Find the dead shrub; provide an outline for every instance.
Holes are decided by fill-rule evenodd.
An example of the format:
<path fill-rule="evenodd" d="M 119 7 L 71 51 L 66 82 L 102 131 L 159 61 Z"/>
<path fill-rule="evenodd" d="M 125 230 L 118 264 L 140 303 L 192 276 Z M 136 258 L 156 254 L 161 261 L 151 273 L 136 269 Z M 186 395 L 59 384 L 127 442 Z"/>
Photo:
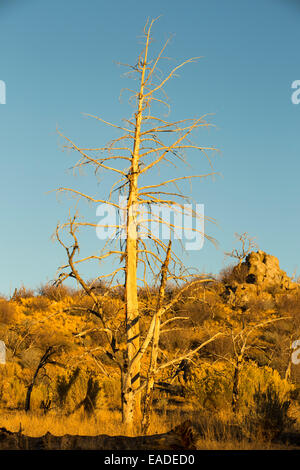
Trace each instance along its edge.
<path fill-rule="evenodd" d="M 294 314 L 299 312 L 300 310 L 300 292 L 294 292 L 296 293 L 286 294 L 283 295 L 277 300 L 276 305 L 277 309 L 280 314 Z"/>
<path fill-rule="evenodd" d="M 72 307 L 70 307 L 70 314 L 73 315 L 81 315 L 82 313 L 86 313 L 88 310 L 93 309 L 94 303 L 93 299 L 89 296 L 86 294 L 78 293 L 72 297 Z"/>
<path fill-rule="evenodd" d="M 27 288 L 24 286 L 22 286 L 18 289 L 16 288 L 12 297 L 12 300 L 17 301 L 18 301 L 21 299 L 26 299 L 31 298 L 35 296 L 35 293 L 33 289 Z"/>
<path fill-rule="evenodd" d="M 213 317 L 213 312 L 209 302 L 206 302 L 202 300 L 198 300 L 194 301 L 189 301 L 185 303 L 180 311 L 180 315 L 185 317 L 189 317 L 193 323 L 193 325 L 201 325 L 206 320 Z"/>
<path fill-rule="evenodd" d="M 195 328 L 192 332 L 190 327 L 183 327 L 183 325 L 180 327 L 173 327 L 168 331 L 161 334 L 160 345 L 161 349 L 169 352 L 182 351 L 189 349 L 193 349 L 198 347 L 203 341 L 203 334 Z"/>
<path fill-rule="evenodd" d="M 253 298 L 247 302 L 247 309 L 249 309 L 249 313 L 257 314 L 258 313 L 262 313 L 273 309 L 274 307 L 274 303 L 273 299 L 266 298 L 260 297 L 262 298 L 258 297 L 257 298 Z"/>
<path fill-rule="evenodd" d="M 0 303 L 0 323 L 9 324 L 10 324 L 15 320 L 17 312 L 16 311 L 16 306 L 11 302 L 1 298 Z"/>
<path fill-rule="evenodd" d="M 30 304 L 29 302 L 28 307 L 31 311 L 35 312 L 40 311 L 40 312 L 44 312 L 48 310 L 50 306 L 50 303 L 49 299 L 41 296 L 39 296 L 31 299 Z"/>
<path fill-rule="evenodd" d="M 221 336 L 211 343 L 206 346 L 202 353 L 215 359 L 218 357 L 225 357 L 234 353 L 233 347 L 232 340 L 233 339 L 228 336 Z"/>
<path fill-rule="evenodd" d="M 36 341 L 38 345 L 41 350 L 45 350 L 50 347 L 55 347 L 59 352 L 68 351 L 71 349 L 72 345 L 71 339 L 68 338 L 64 333 L 59 330 L 46 331 L 42 330 L 36 331 Z"/>
<path fill-rule="evenodd" d="M 248 269 L 246 264 L 243 263 L 239 265 L 231 265 L 226 267 L 220 271 L 219 279 L 225 284 L 230 284 L 234 282 L 241 284 L 241 283 L 245 283 L 248 275 Z"/>
<path fill-rule="evenodd" d="M 87 283 L 92 290 L 95 295 L 104 295 L 109 289 L 109 288 L 106 283 L 106 282 L 100 279 L 97 282 L 89 281 Z"/>
<path fill-rule="evenodd" d="M 190 332 L 188 331 L 183 331 L 172 329 L 174 330 L 161 334 L 160 342 L 160 346 L 162 350 L 173 351 L 179 350 L 183 350 L 185 348 L 189 347 L 190 343 Z"/>
<path fill-rule="evenodd" d="M 279 393 L 273 388 L 270 385 L 265 392 L 262 392 L 259 387 L 254 394 L 254 405 L 250 410 L 247 419 L 247 423 L 251 433 L 255 434 L 260 433 L 263 438 L 273 439 L 282 433 L 285 429 L 289 429 L 294 425 L 295 421 L 294 419 L 290 418 L 288 414 L 291 403 L 290 401 L 280 398 Z"/>
<path fill-rule="evenodd" d="M 39 295 L 45 297 L 50 300 L 53 301 L 61 301 L 65 299 L 67 297 L 71 297 L 78 294 L 78 291 L 75 289 L 67 286 L 61 285 L 58 286 L 47 284 L 41 286 L 38 290 Z"/>

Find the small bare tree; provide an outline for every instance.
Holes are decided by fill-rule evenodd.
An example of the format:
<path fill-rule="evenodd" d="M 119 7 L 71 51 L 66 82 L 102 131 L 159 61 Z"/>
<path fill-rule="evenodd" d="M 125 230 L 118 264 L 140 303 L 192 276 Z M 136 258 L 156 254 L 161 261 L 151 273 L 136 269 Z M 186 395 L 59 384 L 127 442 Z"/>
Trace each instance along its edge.
<path fill-rule="evenodd" d="M 235 237 L 241 245 L 242 246 L 238 249 L 234 249 L 230 252 L 225 252 L 225 255 L 234 258 L 238 260 L 238 266 L 240 266 L 243 261 L 249 253 L 255 249 L 258 249 L 258 245 L 255 241 L 255 237 L 250 237 L 248 233 L 246 232 L 245 232 L 241 234 L 235 233 Z"/>
<path fill-rule="evenodd" d="M 202 147 L 191 141 L 191 134 L 198 129 L 210 127 L 207 116 L 170 122 L 151 111 L 153 105 L 169 106 L 164 95 L 164 86 L 184 65 L 195 62 L 196 58 L 189 59 L 178 65 L 163 77 L 159 68 L 168 40 L 154 60 L 149 58 L 153 21 L 146 23 L 143 34 L 145 43 L 135 65 L 129 66 L 130 72 L 139 78 L 137 91 L 130 90 L 136 108 L 131 119 L 125 119 L 125 125 L 114 124 L 95 116 L 90 116 L 120 131 L 120 135 L 107 145 L 96 148 L 82 148 L 59 132 L 67 143 L 65 147 L 79 154 L 79 161 L 75 164 L 74 169 L 93 167 L 97 175 L 101 169 L 111 173 L 117 177 L 106 199 L 91 196 L 76 189 L 64 187 L 57 190 L 96 204 L 104 204 L 119 215 L 121 220 L 116 223 L 97 224 L 92 222 L 80 221 L 77 214 L 70 216 L 68 221 L 57 226 L 56 237 L 67 253 L 67 263 L 60 268 L 59 284 L 69 277 L 74 278 L 92 300 L 94 306 L 87 310 L 99 319 L 102 331 L 106 334 L 107 346 L 103 351 L 120 368 L 123 420 L 130 430 L 133 424 L 141 421 L 141 391 L 146 387 L 147 392 L 152 388 L 162 314 L 170 311 L 174 303 L 187 288 L 181 288 L 172 301 L 166 304 L 164 297 L 166 282 L 173 281 L 180 285 L 184 282 L 196 283 L 204 282 L 193 278 L 171 246 L 151 229 L 151 225 L 168 228 L 170 236 L 176 234 L 176 230 L 184 230 L 184 222 L 178 223 L 166 219 L 163 212 L 166 207 L 182 218 L 186 215 L 202 222 L 203 216 L 186 204 L 189 199 L 180 188 L 180 184 L 204 177 L 215 173 L 173 176 L 166 180 L 154 180 L 153 171 L 165 163 L 172 166 L 187 164 L 185 151 L 199 151 L 210 163 L 209 152 L 217 150 L 213 147 Z M 118 342 L 118 330 L 105 316 L 100 298 L 93 288 L 96 282 L 107 278 L 110 289 L 125 285 L 125 307 L 126 345 L 123 349 Z M 160 284 L 157 304 L 145 336 L 140 338 L 140 312 L 138 298 L 139 284 L 149 290 L 149 278 Z M 101 253 L 80 258 L 78 232 L 81 227 L 105 228 L 111 231 Z M 108 274 L 101 274 L 91 282 L 86 282 L 78 270 L 81 264 L 92 260 L 102 263 L 111 257 L 117 258 L 121 264 Z M 148 380 L 141 382 L 141 363 L 152 341 L 152 352 Z M 202 229 L 191 227 L 190 232 L 203 236 Z M 65 231 L 70 235 L 71 242 L 67 243 L 64 238 Z M 150 176 L 151 182 L 146 181 Z"/>
<path fill-rule="evenodd" d="M 25 410 L 26 412 L 30 411 L 30 409 L 31 395 L 39 374 L 41 370 L 44 370 L 45 375 L 46 374 L 45 369 L 48 364 L 56 365 L 60 365 L 52 358 L 59 353 L 59 348 L 56 346 L 49 346 L 44 353 L 40 359 L 33 376 L 31 381 L 27 389 L 25 404 Z"/>
<path fill-rule="evenodd" d="M 249 350 L 261 349 L 259 345 L 253 336 L 255 332 L 266 327 L 271 324 L 275 322 L 287 319 L 289 317 L 279 317 L 260 322 L 258 322 L 255 324 L 244 326 L 237 331 L 232 331 L 231 334 L 233 349 L 234 353 L 234 357 L 232 362 L 234 366 L 233 384 L 232 393 L 232 408 L 233 412 L 237 412 L 239 408 L 240 399 L 239 390 L 239 386 L 241 370 L 245 359 Z"/>

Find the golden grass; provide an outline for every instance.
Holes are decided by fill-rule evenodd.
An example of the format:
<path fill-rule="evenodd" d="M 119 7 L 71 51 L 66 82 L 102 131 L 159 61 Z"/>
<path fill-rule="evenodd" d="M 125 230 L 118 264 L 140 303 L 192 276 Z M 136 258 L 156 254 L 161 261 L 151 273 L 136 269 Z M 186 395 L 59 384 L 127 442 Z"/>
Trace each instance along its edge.
<path fill-rule="evenodd" d="M 86 418 L 83 413 L 79 412 L 67 417 L 60 414 L 51 412 L 45 415 L 41 412 L 27 413 L 23 411 L 15 412 L 0 412 L 0 427 L 4 427 L 9 430 L 15 432 L 22 428 L 22 432 L 27 435 L 33 437 L 41 436 L 48 432 L 58 436 L 67 434 L 78 435 L 97 435 L 101 434 L 114 435 L 126 435 L 121 420 L 121 414 L 118 412 L 110 412 L 98 413 L 91 418 Z"/>
<path fill-rule="evenodd" d="M 14 432 L 19 431 L 21 426 L 23 434 L 33 437 L 42 436 L 48 432 L 58 436 L 67 434 L 88 436 L 106 434 L 111 436 L 128 435 L 121 419 L 121 413 L 117 411 L 103 410 L 105 411 L 97 411 L 93 417 L 88 418 L 80 411 L 67 417 L 59 413 L 52 411 L 45 415 L 41 412 L 32 412 L 16 411 L 12 412 L 0 411 L 0 426 Z M 202 450 L 247 450 L 292 449 L 296 447 L 260 439 L 250 440 L 244 437 L 239 439 L 228 430 L 228 426 L 233 425 L 242 426 L 244 418 L 242 414 L 235 418 L 227 409 L 217 413 L 210 413 L 203 411 L 198 415 L 190 416 L 198 429 L 202 428 L 203 436 L 197 440 L 197 449 Z M 151 419 L 149 434 L 163 433 L 168 431 L 189 417 L 174 409 L 172 413 L 166 412 L 161 414 L 153 413 Z"/>
<path fill-rule="evenodd" d="M 41 436 L 48 432 L 58 436 L 67 434 L 76 435 L 95 435 L 106 434 L 111 436 L 122 435 L 129 435 L 125 427 L 122 422 L 121 412 L 104 410 L 105 411 L 97 411 L 94 416 L 88 418 L 80 411 L 69 416 L 62 415 L 54 412 L 50 412 L 45 415 L 41 412 L 37 412 L 13 411 L 15 412 L 0 411 L 0 427 L 4 427 L 10 431 L 17 432 L 21 427 L 24 434 L 33 437 Z M 165 415 L 153 414 L 149 430 L 149 434 L 163 433 L 168 431 L 180 423 L 183 420 L 177 415 L 168 420 Z"/>

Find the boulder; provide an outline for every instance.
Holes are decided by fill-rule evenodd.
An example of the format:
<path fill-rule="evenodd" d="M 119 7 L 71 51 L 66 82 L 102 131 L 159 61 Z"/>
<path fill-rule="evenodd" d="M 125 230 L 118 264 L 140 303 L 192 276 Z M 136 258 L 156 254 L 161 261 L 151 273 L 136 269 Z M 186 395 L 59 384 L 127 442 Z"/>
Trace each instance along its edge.
<path fill-rule="evenodd" d="M 293 296 L 295 289 L 299 289 L 299 285 L 291 280 L 284 271 L 280 269 L 279 262 L 276 257 L 259 250 L 248 254 L 244 262 L 238 265 L 233 268 L 233 279 L 225 284 L 221 296 L 232 309 L 243 311 L 248 308 L 250 303 L 259 299 L 261 303 L 265 306 L 265 310 L 269 310 L 273 308 L 274 299 L 279 295 L 285 294 L 289 291 Z M 241 271 L 244 274 L 240 276 Z"/>
<path fill-rule="evenodd" d="M 280 269 L 279 259 L 260 250 L 258 251 L 249 253 L 242 265 L 247 268 L 246 283 L 259 286 L 261 291 L 267 290 L 271 288 L 275 288 L 289 290 L 297 288 L 297 284 L 292 282 L 291 280 L 284 271 Z"/>

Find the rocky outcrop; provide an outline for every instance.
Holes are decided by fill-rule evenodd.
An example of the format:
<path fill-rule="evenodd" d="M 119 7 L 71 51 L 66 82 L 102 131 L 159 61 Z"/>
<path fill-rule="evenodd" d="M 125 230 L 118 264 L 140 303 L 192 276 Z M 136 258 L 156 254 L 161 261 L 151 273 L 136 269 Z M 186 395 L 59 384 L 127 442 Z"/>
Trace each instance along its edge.
<path fill-rule="evenodd" d="M 234 267 L 232 272 L 231 279 L 225 284 L 222 296 L 228 305 L 235 309 L 238 308 L 244 309 L 252 301 L 259 298 L 261 305 L 264 304 L 266 311 L 273 308 L 272 307 L 276 293 L 280 293 L 291 292 L 299 288 L 299 284 L 293 282 L 281 268 L 280 270 L 279 262 L 276 257 L 259 250 L 259 251 L 248 254 L 244 262 Z"/>
<path fill-rule="evenodd" d="M 259 285 L 262 290 L 266 290 L 272 287 L 276 287 L 280 289 L 287 289 L 287 290 L 296 288 L 296 284 L 291 281 L 291 280 L 284 271 L 280 269 L 279 259 L 260 250 L 259 251 L 250 253 L 246 258 L 244 263 L 241 264 L 247 268 L 246 283 Z"/>

